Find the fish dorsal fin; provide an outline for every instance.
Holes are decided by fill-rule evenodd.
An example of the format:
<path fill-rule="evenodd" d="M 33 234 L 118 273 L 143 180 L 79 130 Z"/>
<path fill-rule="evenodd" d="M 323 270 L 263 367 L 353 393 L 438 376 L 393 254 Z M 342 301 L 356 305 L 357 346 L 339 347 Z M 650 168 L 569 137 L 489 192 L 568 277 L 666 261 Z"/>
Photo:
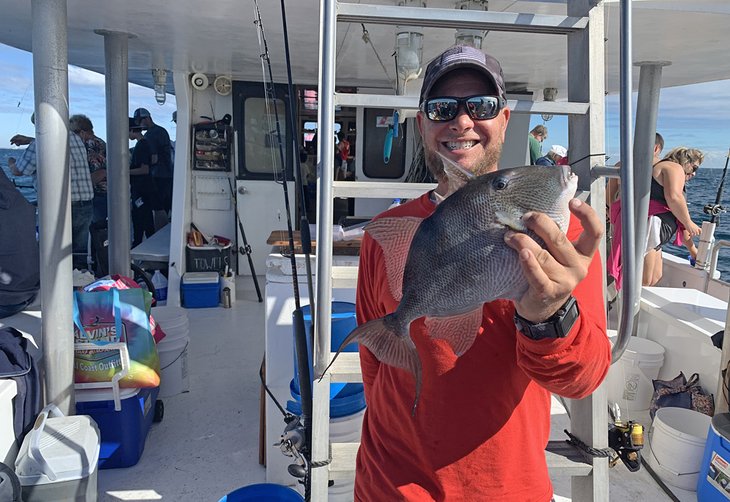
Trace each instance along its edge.
<path fill-rule="evenodd" d="M 402 295 L 403 274 L 412 239 L 423 219 L 416 217 L 399 217 L 395 218 L 385 217 L 376 220 L 368 224 L 365 229 L 381 247 L 385 258 L 388 283 L 392 296 L 396 301 L 400 302 Z"/>
<path fill-rule="evenodd" d="M 468 350 L 474 342 L 481 325 L 482 319 L 482 306 L 473 310 L 462 314 L 446 317 L 427 317 L 425 320 L 425 325 L 429 333 L 432 338 L 445 340 L 449 344 L 456 355 L 460 356 Z"/>

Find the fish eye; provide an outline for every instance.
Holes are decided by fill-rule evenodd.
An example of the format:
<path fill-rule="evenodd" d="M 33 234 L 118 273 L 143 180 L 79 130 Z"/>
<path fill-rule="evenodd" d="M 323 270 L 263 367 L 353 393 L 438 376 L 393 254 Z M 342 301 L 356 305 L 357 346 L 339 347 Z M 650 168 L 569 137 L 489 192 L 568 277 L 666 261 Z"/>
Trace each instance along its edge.
<path fill-rule="evenodd" d="M 495 178 L 492 183 L 494 188 L 497 190 L 504 190 L 508 185 L 508 181 L 505 177 L 501 176 L 496 178 Z"/>

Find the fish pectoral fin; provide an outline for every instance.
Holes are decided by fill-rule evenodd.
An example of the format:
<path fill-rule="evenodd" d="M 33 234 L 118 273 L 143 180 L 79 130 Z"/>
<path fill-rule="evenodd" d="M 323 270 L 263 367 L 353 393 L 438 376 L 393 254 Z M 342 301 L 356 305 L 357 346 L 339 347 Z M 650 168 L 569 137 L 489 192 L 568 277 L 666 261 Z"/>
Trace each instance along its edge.
<path fill-rule="evenodd" d="M 508 212 L 501 211 L 497 211 L 494 216 L 496 221 L 502 225 L 512 230 L 520 232 L 527 230 L 525 226 L 520 215 L 513 214 Z"/>
<path fill-rule="evenodd" d="M 482 320 L 482 305 L 471 311 L 457 315 L 445 317 L 427 317 L 425 320 L 425 325 L 429 333 L 432 338 L 444 340 L 449 344 L 456 355 L 460 356 L 466 352 L 472 345 L 480 328 Z"/>

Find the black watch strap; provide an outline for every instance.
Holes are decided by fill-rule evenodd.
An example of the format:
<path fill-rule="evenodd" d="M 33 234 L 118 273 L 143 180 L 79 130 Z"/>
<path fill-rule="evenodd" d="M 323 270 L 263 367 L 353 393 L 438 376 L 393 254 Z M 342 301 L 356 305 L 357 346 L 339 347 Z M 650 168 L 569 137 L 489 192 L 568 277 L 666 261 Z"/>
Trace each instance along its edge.
<path fill-rule="evenodd" d="M 526 319 L 515 313 L 514 320 L 517 329 L 523 334 L 529 338 L 535 340 L 539 340 L 549 338 L 565 338 L 575 323 L 579 315 L 578 305 L 574 297 L 570 296 L 560 309 L 548 319 L 540 323 L 534 323 Z"/>

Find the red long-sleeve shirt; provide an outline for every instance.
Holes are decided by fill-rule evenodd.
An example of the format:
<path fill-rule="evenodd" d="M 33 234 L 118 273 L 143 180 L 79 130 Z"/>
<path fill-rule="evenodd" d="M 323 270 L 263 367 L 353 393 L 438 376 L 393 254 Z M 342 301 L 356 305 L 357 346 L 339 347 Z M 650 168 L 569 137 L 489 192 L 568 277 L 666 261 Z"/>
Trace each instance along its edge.
<path fill-rule="evenodd" d="M 414 378 L 406 371 L 381 363 L 364 347 L 360 347 L 362 373 L 368 407 L 364 417 L 362 437 L 357 459 L 355 500 L 371 502 L 403 500 L 414 501 L 549 501 L 553 493 L 544 455 L 550 432 L 550 392 L 570 398 L 581 398 L 590 394 L 604 379 L 610 364 L 610 347 L 606 334 L 604 303 L 601 285 L 600 259 L 596 255 L 586 277 L 574 291 L 581 314 L 567 338 L 534 341 L 517 332 L 513 321 L 514 307 L 512 301 L 500 300 L 484 304 L 482 327 L 472 347 L 458 359 L 446 342 L 428 337 L 422 317 L 412 323 L 410 332 L 423 365 L 423 384 L 415 418 L 411 413 L 415 392 Z M 380 246 L 366 234 L 362 242 L 356 303 L 358 322 L 363 323 L 395 311 L 397 305 L 388 288 L 383 253 Z M 436 207 L 426 195 L 386 212 L 388 216 L 409 216 L 428 217 Z M 579 221 L 571 215 L 568 238 L 574 241 L 582 230 Z"/>

